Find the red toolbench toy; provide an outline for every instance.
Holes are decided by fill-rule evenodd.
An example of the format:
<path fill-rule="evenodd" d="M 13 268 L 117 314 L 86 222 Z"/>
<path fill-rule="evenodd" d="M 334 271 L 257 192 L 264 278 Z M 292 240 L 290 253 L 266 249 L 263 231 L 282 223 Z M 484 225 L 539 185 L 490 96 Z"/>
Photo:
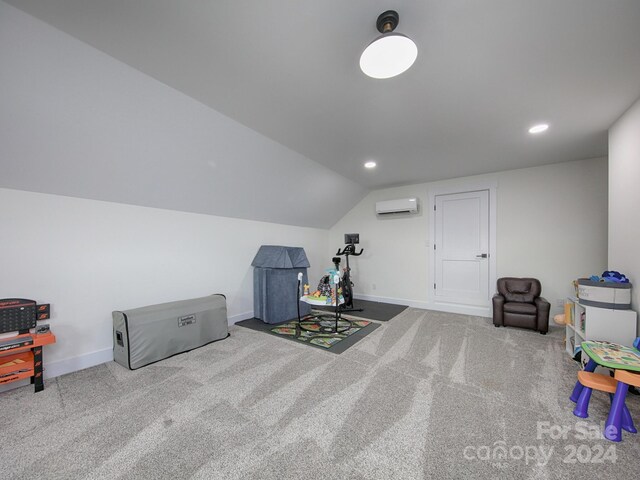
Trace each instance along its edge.
<path fill-rule="evenodd" d="M 10 332 L 17 332 L 17 335 L 0 339 L 0 385 L 30 377 L 36 393 L 44 389 L 42 347 L 56 342 L 55 335 L 48 330 L 48 325 L 37 326 L 37 320 L 45 320 L 50 318 L 50 304 L 39 305 L 31 299 L 0 299 L 0 334 Z M 30 333 L 30 329 L 34 329 L 34 333 Z"/>

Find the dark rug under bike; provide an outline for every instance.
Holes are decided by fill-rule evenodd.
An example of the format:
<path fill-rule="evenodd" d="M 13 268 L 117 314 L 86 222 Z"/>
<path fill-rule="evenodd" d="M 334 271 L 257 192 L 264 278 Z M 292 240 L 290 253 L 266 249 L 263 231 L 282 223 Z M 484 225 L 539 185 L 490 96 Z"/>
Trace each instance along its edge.
<path fill-rule="evenodd" d="M 353 302 L 355 308 L 362 308 L 363 312 L 348 312 L 344 314 L 372 320 L 381 321 L 389 321 L 406 309 L 409 306 L 392 304 L 365 300 L 354 299 Z M 314 308 L 322 311 L 331 312 L 335 309 L 329 306 L 327 307 L 314 307 Z"/>

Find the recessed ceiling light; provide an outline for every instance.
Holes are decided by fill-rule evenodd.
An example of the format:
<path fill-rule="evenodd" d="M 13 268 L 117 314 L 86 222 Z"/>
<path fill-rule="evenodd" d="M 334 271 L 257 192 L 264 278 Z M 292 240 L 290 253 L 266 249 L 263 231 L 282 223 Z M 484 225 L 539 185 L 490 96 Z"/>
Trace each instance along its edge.
<path fill-rule="evenodd" d="M 370 169 L 375 168 L 376 166 L 376 162 L 372 161 L 369 161 L 364 164 L 365 168 Z"/>
<path fill-rule="evenodd" d="M 529 129 L 529 133 L 534 134 L 542 133 L 542 132 L 546 131 L 549 127 L 549 125 L 545 123 L 541 123 L 543 124 L 538 124 L 533 126 Z"/>

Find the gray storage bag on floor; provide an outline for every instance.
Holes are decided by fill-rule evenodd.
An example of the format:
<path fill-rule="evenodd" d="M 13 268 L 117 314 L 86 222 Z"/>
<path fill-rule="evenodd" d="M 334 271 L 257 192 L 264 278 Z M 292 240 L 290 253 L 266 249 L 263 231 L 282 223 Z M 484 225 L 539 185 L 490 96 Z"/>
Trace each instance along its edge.
<path fill-rule="evenodd" d="M 225 295 L 217 294 L 195 299 L 167 303 L 123 311 L 112 312 L 113 323 L 114 360 L 122 366 L 133 370 L 174 355 L 188 351 L 228 336 L 228 325 Z"/>

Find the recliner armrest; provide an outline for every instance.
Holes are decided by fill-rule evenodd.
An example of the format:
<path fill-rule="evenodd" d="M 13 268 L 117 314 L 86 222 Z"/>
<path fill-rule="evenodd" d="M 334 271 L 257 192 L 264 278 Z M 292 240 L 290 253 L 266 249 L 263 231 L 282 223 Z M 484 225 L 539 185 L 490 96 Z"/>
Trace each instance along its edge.
<path fill-rule="evenodd" d="M 537 310 L 537 330 L 542 333 L 548 333 L 548 328 L 550 307 L 550 303 L 546 299 L 542 297 L 538 297 L 534 299 Z"/>
<path fill-rule="evenodd" d="M 499 326 L 504 326 L 504 311 L 503 309 L 505 301 L 505 297 L 501 294 L 497 294 L 492 297 L 493 311 L 493 321 L 494 325 Z"/>

